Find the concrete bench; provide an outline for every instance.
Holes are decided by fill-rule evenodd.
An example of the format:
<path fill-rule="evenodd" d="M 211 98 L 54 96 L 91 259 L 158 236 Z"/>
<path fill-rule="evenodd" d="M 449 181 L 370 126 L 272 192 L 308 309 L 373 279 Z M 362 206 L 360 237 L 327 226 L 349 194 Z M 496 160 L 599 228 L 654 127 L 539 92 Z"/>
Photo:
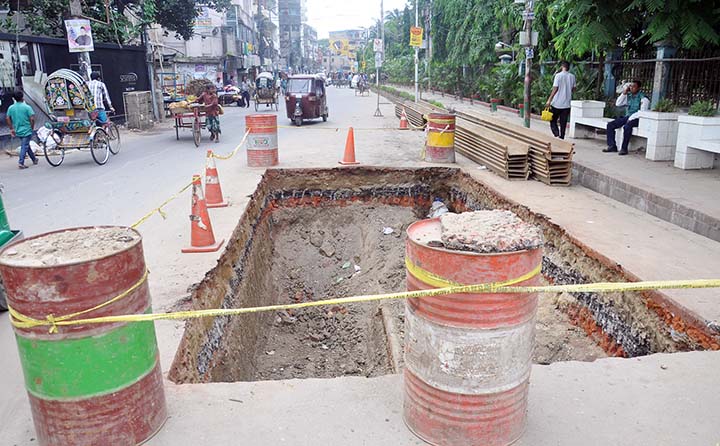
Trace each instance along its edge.
<path fill-rule="evenodd" d="M 674 159 L 677 142 L 678 124 L 678 113 L 662 113 L 642 110 L 639 114 L 639 126 L 633 129 L 633 137 L 631 138 L 629 150 L 638 150 L 643 147 L 647 148 L 645 158 L 655 161 L 668 161 Z M 594 137 L 598 129 L 606 130 L 606 124 L 612 120 L 603 117 L 604 103 L 599 101 L 572 101 L 570 137 L 577 138 Z M 621 145 L 623 130 L 621 128 L 616 130 L 616 144 Z"/>
<path fill-rule="evenodd" d="M 720 154 L 720 117 L 705 117 L 689 116 L 685 115 L 678 118 L 679 123 L 676 150 L 674 160 L 674 166 L 683 169 L 710 169 L 714 167 L 716 154 Z"/>
<path fill-rule="evenodd" d="M 570 127 L 569 134 L 570 138 L 594 138 L 597 134 L 597 129 L 602 130 L 605 135 L 608 122 L 613 120 L 603 117 L 605 103 L 600 101 L 571 101 Z M 645 134 L 639 127 L 633 129 L 633 135 L 628 149 L 632 151 L 641 149 L 647 145 L 648 134 Z M 623 129 L 620 128 L 616 130 L 616 143 L 620 146 L 623 136 Z"/>

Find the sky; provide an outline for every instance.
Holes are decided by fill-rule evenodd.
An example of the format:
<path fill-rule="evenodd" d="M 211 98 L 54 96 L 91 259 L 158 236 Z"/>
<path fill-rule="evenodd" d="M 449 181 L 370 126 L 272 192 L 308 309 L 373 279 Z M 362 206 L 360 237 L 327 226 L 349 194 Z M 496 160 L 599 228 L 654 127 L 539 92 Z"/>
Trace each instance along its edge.
<path fill-rule="evenodd" d="M 380 15 L 380 0 L 347 0 L 343 1 L 329 0 L 306 0 L 308 23 L 317 30 L 319 39 L 327 38 L 330 31 L 369 27 L 373 25 Z M 384 0 L 384 8 L 386 12 L 393 9 L 402 9 L 408 0 Z"/>

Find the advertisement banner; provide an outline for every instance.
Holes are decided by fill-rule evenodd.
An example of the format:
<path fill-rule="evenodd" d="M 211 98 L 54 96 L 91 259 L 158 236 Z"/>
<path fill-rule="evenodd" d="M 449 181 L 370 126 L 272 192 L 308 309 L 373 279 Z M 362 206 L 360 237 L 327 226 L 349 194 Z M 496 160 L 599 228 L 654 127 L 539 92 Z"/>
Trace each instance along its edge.
<path fill-rule="evenodd" d="M 94 46 L 90 21 L 86 19 L 72 19 L 64 21 L 67 33 L 69 52 L 73 53 L 82 52 L 90 52 L 94 51 Z"/>
<path fill-rule="evenodd" d="M 423 38 L 423 28 L 419 27 L 410 27 L 410 46 L 415 47 L 421 47 Z"/>

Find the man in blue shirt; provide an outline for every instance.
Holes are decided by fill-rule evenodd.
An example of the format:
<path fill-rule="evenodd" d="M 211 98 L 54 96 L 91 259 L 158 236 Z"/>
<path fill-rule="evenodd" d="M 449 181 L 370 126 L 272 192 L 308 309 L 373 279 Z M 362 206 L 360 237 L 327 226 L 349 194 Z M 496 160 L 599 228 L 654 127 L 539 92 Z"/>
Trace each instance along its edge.
<path fill-rule="evenodd" d="M 650 105 L 650 101 L 640 90 L 641 86 L 641 82 L 636 80 L 631 82 L 623 91 L 616 101 L 616 107 L 622 107 L 627 106 L 627 110 L 625 116 L 615 119 L 607 124 L 607 148 L 602 151 L 606 153 L 617 152 L 619 155 L 627 155 L 629 143 L 632 135 L 633 128 L 639 126 L 639 112 L 649 110 Z M 623 138 L 621 150 L 618 152 L 615 139 L 615 130 L 621 127 L 623 128 Z"/>
<path fill-rule="evenodd" d="M 38 161 L 30 146 L 30 142 L 34 131 L 35 121 L 33 108 L 24 102 L 24 96 L 23 92 L 19 91 L 14 93 L 15 103 L 9 107 L 6 116 L 6 120 L 9 127 L 12 138 L 16 136 L 21 139 L 21 148 L 19 158 L 19 168 L 24 169 L 28 168 L 24 164 L 26 156 L 29 155 L 34 165 L 38 164 Z"/>

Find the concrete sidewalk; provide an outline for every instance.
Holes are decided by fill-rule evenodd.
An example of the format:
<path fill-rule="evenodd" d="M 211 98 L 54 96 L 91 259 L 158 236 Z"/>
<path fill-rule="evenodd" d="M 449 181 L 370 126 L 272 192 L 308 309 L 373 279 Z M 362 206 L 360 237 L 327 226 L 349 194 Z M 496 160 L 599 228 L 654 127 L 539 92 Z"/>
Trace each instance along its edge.
<path fill-rule="evenodd" d="M 720 440 L 720 432 L 715 409 L 720 402 L 720 386 L 714 385 L 720 365 L 720 352 L 693 352 L 668 355 L 655 355 L 629 360 L 611 358 L 598 360 L 593 363 L 566 362 L 533 367 L 529 397 L 527 430 L 516 446 L 634 446 L 638 445 L 715 446 Z M 146 444 L 156 446 L 249 444 L 254 446 L 267 445 L 317 446 L 321 445 L 368 446 L 425 445 L 406 428 L 402 419 L 403 382 L 400 374 L 370 379 L 351 377 L 320 379 L 180 385 L 166 384 L 169 412 L 169 419 L 158 434 Z M 12 397 L 16 412 L 2 412 L 13 428 L 4 423 L 0 428 L 0 437 L 6 445 L 32 445 L 33 434 L 27 398 L 19 393 Z"/>
<path fill-rule="evenodd" d="M 628 156 L 620 157 L 615 154 L 601 153 L 606 144 L 603 136 L 592 139 L 567 139 L 575 143 L 576 153 L 574 159 L 574 182 L 654 216 L 714 240 L 720 242 L 720 201 L 715 198 L 720 187 L 720 170 L 684 170 L 673 167 L 673 161 L 651 161 L 644 158 L 644 152 L 633 152 Z M 460 100 L 453 96 L 422 92 L 422 99 L 438 101 L 444 105 L 460 111 L 470 111 L 484 113 L 517 125 L 522 125 L 523 121 L 518 115 L 504 110 L 492 114 L 488 107 L 475 101 L 472 105 L 468 99 Z M 530 127 L 552 136 L 548 123 L 533 118 Z M 399 89 L 412 93 L 411 88 L 394 86 Z"/>

